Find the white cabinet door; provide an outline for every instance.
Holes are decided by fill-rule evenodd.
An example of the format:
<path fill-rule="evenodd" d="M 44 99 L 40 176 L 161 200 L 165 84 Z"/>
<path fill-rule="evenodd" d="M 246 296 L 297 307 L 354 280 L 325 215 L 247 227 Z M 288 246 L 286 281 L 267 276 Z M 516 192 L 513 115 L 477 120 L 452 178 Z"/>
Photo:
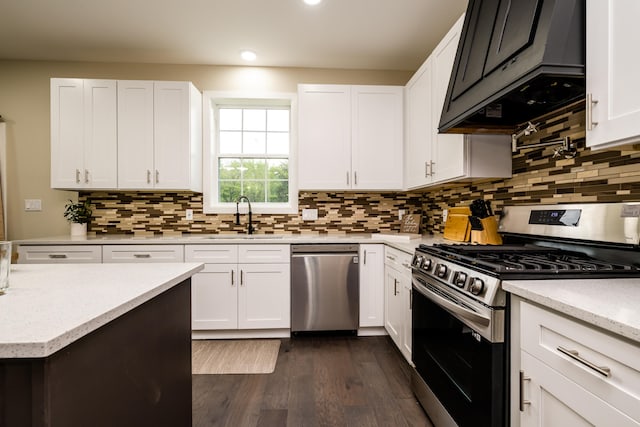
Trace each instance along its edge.
<path fill-rule="evenodd" d="M 401 294 L 401 302 L 403 309 L 402 337 L 400 350 L 410 364 L 411 363 L 412 345 L 412 294 L 411 273 L 408 269 L 408 277 L 406 276 L 402 278 Z"/>
<path fill-rule="evenodd" d="M 308 190 L 318 189 L 323 190 L 339 190 L 350 189 L 352 180 L 351 173 L 351 87 L 347 85 L 298 85 L 298 92 L 299 123 L 298 130 L 298 188 Z"/>
<path fill-rule="evenodd" d="M 238 275 L 237 264 L 206 264 L 205 269 L 192 277 L 192 329 L 197 330 L 232 329 L 238 328 Z"/>
<path fill-rule="evenodd" d="M 352 86 L 352 189 L 375 190 L 400 189 L 403 185 L 403 153 L 402 149 L 403 133 L 403 88 L 398 86 Z"/>
<path fill-rule="evenodd" d="M 85 187 L 95 189 L 117 189 L 117 89 L 115 80 L 84 80 L 84 112 L 85 132 L 83 181 Z"/>
<path fill-rule="evenodd" d="M 434 160 L 430 171 L 434 182 L 448 180 L 462 176 L 466 173 L 465 166 L 466 157 L 464 135 L 458 134 L 438 134 L 438 127 L 454 62 L 459 39 L 461 34 L 463 19 L 460 18 L 434 50 L 432 54 L 433 61 L 432 94 L 432 121 L 433 125 L 432 144 L 432 156 Z"/>
<path fill-rule="evenodd" d="M 360 288 L 360 296 L 359 300 L 360 304 L 359 327 L 379 327 L 384 326 L 384 245 L 380 244 L 361 244 L 359 256 L 360 260 L 359 278 Z"/>
<path fill-rule="evenodd" d="M 117 159 L 116 82 L 111 80 L 61 79 L 53 78 L 51 84 L 51 188 L 80 189 L 112 189 L 117 187 Z"/>
<path fill-rule="evenodd" d="M 404 165 L 405 175 L 405 187 L 409 189 L 419 188 L 432 183 L 432 178 L 430 171 L 432 159 L 433 128 L 438 124 L 433 122 L 434 116 L 432 112 L 432 68 L 433 60 L 431 56 L 420 68 L 408 83 L 405 89 L 405 107 L 404 111 L 405 123 L 405 161 Z"/>
<path fill-rule="evenodd" d="M 239 264 L 240 284 L 238 291 L 238 328 L 247 329 L 290 328 L 290 264 Z"/>
<path fill-rule="evenodd" d="M 192 151 L 201 150 L 201 144 L 197 144 L 197 135 L 193 135 L 192 118 L 201 117 L 201 100 L 200 95 L 189 82 L 154 82 L 154 188 L 169 189 L 201 189 L 200 181 L 192 184 L 192 169 L 201 167 L 192 157 Z M 198 106 L 197 111 L 192 111 L 192 105 Z M 191 102 L 194 97 L 195 103 Z"/>
<path fill-rule="evenodd" d="M 123 189 L 150 189 L 154 187 L 154 165 L 153 161 L 154 145 L 154 100 L 153 81 L 118 81 L 118 188 Z"/>
<path fill-rule="evenodd" d="M 522 399 L 526 402 L 520 415 L 520 427 L 532 427 L 543 426 L 547 427 L 584 426 L 614 426 L 619 427 L 632 426 L 636 427 L 640 424 L 573 382 L 526 352 L 521 351 L 521 369 L 525 378 L 522 382 Z M 517 405 L 519 402 L 511 402 Z"/>
<path fill-rule="evenodd" d="M 385 267 L 385 328 L 392 339 L 398 348 L 402 348 L 402 344 L 403 314 L 403 310 L 401 292 L 401 277 L 399 272 L 393 268 Z"/>
<path fill-rule="evenodd" d="M 587 0 L 586 5 L 586 50 L 586 82 L 587 102 L 590 96 L 595 103 L 587 104 L 586 143 L 588 147 L 601 147 L 638 142 L 640 138 L 640 81 L 640 61 L 637 54 L 637 46 L 640 39 L 640 27 L 637 19 L 640 14 L 640 3 L 636 0 Z"/>

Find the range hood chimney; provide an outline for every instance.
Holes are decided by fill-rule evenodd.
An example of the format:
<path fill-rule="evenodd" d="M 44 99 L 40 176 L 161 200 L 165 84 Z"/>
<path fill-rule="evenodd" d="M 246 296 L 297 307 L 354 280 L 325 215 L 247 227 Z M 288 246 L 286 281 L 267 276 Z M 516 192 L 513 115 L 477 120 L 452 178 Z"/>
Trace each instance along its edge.
<path fill-rule="evenodd" d="M 585 0 L 469 0 L 468 7 L 439 126 L 440 133 L 514 133 L 514 129 L 523 123 L 577 101 L 585 96 Z"/>

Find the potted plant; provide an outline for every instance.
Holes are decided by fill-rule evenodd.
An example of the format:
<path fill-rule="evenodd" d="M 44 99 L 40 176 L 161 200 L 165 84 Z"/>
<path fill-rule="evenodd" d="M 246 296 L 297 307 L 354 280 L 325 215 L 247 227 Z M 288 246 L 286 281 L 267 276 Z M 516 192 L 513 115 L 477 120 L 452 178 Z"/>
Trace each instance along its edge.
<path fill-rule="evenodd" d="M 90 221 L 92 213 L 91 205 L 88 201 L 80 202 L 74 202 L 69 199 L 69 203 L 65 205 L 64 217 L 71 223 L 71 236 L 86 236 L 87 230 L 87 223 Z"/>

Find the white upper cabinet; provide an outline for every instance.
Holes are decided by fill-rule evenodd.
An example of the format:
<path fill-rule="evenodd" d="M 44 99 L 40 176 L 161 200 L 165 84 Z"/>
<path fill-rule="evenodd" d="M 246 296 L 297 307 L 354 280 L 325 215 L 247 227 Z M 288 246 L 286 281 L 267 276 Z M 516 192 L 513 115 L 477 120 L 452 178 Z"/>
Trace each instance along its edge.
<path fill-rule="evenodd" d="M 464 14 L 443 38 L 430 56 L 405 86 L 405 188 L 414 189 L 445 182 L 463 179 L 498 177 L 510 177 L 512 172 L 511 161 L 512 159 L 510 137 L 505 135 L 484 135 L 438 134 L 438 126 L 451 74 L 464 19 Z"/>
<path fill-rule="evenodd" d="M 298 151 L 298 188 L 303 189 L 315 189 L 334 190 L 350 188 L 351 158 L 351 87 L 344 85 L 298 85 L 299 126 L 298 131 L 299 138 Z"/>
<path fill-rule="evenodd" d="M 353 179 L 351 188 L 363 190 L 388 190 L 401 189 L 403 185 L 403 153 L 402 149 L 403 133 L 403 88 L 398 86 L 352 86 L 352 167 Z"/>
<path fill-rule="evenodd" d="M 153 81 L 118 81 L 118 166 L 118 179 L 120 188 L 139 189 L 153 189 L 152 173 L 154 168 L 153 158 L 154 138 L 154 108 Z"/>
<path fill-rule="evenodd" d="M 51 187 L 65 189 L 113 189 L 117 187 L 117 128 L 116 105 L 116 82 L 111 80 L 66 79 L 52 78 L 51 83 Z"/>
<path fill-rule="evenodd" d="M 202 140 L 201 126 L 202 114 L 201 95 L 190 82 L 180 82 L 118 81 L 118 152 L 119 166 L 118 175 L 119 189 L 153 189 L 202 191 L 202 167 L 201 162 Z"/>
<path fill-rule="evenodd" d="M 387 86 L 310 85 L 302 84 L 298 86 L 299 124 L 298 166 L 299 188 L 307 190 L 381 190 L 402 188 L 402 123 L 403 95 L 401 87 Z"/>
<path fill-rule="evenodd" d="M 640 3 L 636 0 L 587 0 L 586 50 L 587 48 L 586 81 L 587 102 L 586 109 L 586 145 L 597 148 L 640 142 L 640 88 L 640 61 L 637 56 L 637 45 L 640 38 L 640 29 L 637 18 L 640 14 Z"/>

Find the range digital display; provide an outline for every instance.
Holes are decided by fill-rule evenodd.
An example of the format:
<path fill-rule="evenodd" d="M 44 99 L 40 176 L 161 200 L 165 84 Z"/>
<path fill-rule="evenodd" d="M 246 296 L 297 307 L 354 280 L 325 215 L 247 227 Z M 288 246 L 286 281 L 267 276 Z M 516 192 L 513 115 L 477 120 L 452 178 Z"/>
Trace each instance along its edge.
<path fill-rule="evenodd" d="M 553 225 L 562 226 L 568 226 L 577 227 L 581 213 L 581 209 L 547 209 L 545 210 L 535 210 L 531 211 L 529 219 L 529 224 Z"/>

